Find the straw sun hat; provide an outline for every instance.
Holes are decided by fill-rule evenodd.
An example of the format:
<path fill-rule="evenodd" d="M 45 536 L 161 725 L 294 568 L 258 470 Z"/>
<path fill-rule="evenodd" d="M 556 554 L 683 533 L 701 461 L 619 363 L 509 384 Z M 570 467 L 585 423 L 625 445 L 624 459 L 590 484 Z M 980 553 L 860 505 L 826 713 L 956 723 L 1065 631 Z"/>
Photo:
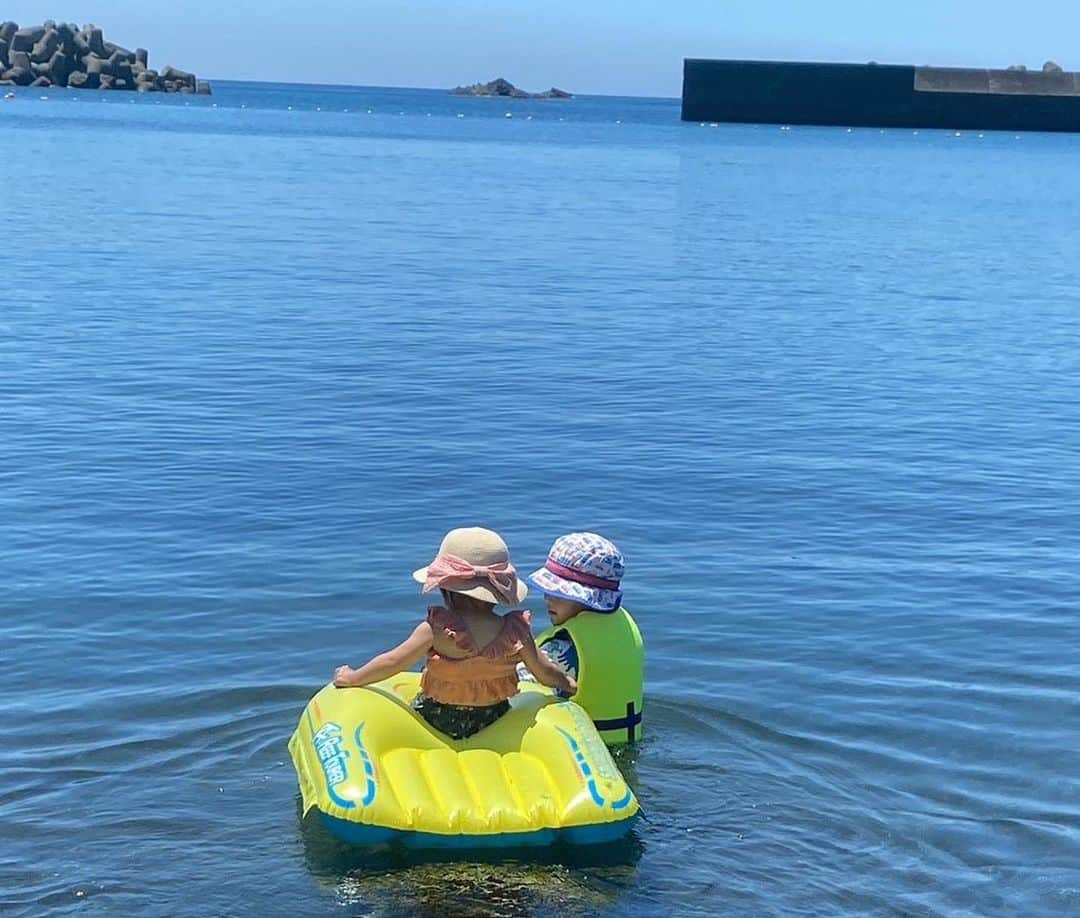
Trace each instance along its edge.
<path fill-rule="evenodd" d="M 423 585 L 423 593 L 440 588 L 496 604 L 511 605 L 522 601 L 528 593 L 527 586 L 518 579 L 505 542 L 497 533 L 483 528 L 471 527 L 452 530 L 443 539 L 436 557 L 430 564 L 413 572 L 413 579 Z"/>

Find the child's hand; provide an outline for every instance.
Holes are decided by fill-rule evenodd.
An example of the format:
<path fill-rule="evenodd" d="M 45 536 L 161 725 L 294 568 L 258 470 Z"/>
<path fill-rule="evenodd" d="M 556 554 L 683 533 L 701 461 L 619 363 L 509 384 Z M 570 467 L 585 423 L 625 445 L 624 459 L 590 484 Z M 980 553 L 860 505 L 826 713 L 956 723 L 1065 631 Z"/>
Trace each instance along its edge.
<path fill-rule="evenodd" d="M 335 687 L 347 687 L 353 684 L 351 680 L 356 671 L 347 665 L 343 665 L 336 668 L 334 672 L 333 683 Z"/>
<path fill-rule="evenodd" d="M 572 696 L 577 693 L 578 688 L 576 680 L 567 673 L 566 678 L 567 686 L 565 690 L 568 696 Z"/>

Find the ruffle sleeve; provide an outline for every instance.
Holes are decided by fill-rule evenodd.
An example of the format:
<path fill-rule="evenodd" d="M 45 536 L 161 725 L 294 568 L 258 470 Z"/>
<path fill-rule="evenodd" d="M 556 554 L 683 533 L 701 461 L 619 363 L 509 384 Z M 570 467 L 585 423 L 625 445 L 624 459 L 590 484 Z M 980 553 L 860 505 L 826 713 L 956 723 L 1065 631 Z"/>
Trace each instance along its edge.
<path fill-rule="evenodd" d="M 433 606 L 428 609 L 427 621 L 435 633 L 441 633 L 451 640 L 457 648 L 465 652 L 475 651 L 475 645 L 469 632 L 460 618 L 448 608 L 441 606 Z"/>
<path fill-rule="evenodd" d="M 531 634 L 531 613 L 526 610 L 515 610 L 506 614 L 507 621 L 502 634 L 503 644 L 502 648 L 503 653 L 516 655 L 520 653 Z"/>

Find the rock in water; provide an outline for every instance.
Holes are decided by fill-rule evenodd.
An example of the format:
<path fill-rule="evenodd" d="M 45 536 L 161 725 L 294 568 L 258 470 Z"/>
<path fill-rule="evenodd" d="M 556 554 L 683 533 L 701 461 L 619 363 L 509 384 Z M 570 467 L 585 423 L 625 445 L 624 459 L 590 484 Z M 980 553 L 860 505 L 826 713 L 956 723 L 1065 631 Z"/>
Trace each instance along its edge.
<path fill-rule="evenodd" d="M 75 32 L 69 24 L 62 23 L 56 28 L 60 41 L 60 49 L 70 56 L 73 56 L 76 48 L 75 39 Z"/>
<path fill-rule="evenodd" d="M 169 67 L 160 75 L 148 67 L 149 53 L 143 47 L 133 51 L 105 39 L 102 29 L 91 23 L 82 25 L 47 20 L 43 25 L 23 28 L 13 21 L 0 22 L 0 82 L 10 85 L 44 85 L 41 80 L 48 80 L 50 85 L 78 88 L 177 92 L 211 94 L 210 83 L 198 80 L 193 73 Z"/>
<path fill-rule="evenodd" d="M 478 83 L 467 86 L 458 86 L 451 90 L 451 94 L 456 95 L 483 97 L 494 97 L 528 99 L 566 99 L 573 98 L 572 94 L 553 88 L 543 93 L 533 94 L 521 90 L 503 78 L 499 78 L 487 83 Z"/>
<path fill-rule="evenodd" d="M 53 84 L 62 87 L 67 85 L 69 76 L 71 69 L 71 62 L 67 55 L 58 50 L 53 55 L 48 64 L 48 75 Z"/>
<path fill-rule="evenodd" d="M 163 80 L 177 83 L 189 86 L 193 92 L 196 87 L 196 79 L 194 74 L 174 68 L 170 64 L 161 70 L 161 76 Z"/>
<path fill-rule="evenodd" d="M 110 56 L 117 54 L 130 63 L 135 63 L 135 53 L 112 42 L 105 41 L 104 44 L 106 50 Z"/>
<path fill-rule="evenodd" d="M 60 33 L 55 29 L 51 29 L 43 35 L 41 39 L 34 45 L 31 55 L 32 62 L 39 63 L 46 63 L 59 48 L 60 42 Z"/>
<path fill-rule="evenodd" d="M 18 86 L 29 86 L 33 81 L 34 77 L 29 68 L 13 67 L 3 74 L 4 79 Z"/>
<path fill-rule="evenodd" d="M 93 54 L 86 56 L 84 63 L 84 67 L 85 71 L 88 75 L 93 76 L 110 73 L 109 64 L 108 60 Z"/>
<path fill-rule="evenodd" d="M 108 68 L 108 72 L 122 78 L 121 67 L 125 68 L 130 76 L 130 63 L 127 56 L 115 50 L 109 57 L 107 62 Z"/>
<path fill-rule="evenodd" d="M 108 56 L 104 46 L 103 34 L 101 29 L 89 26 L 82 31 L 85 37 L 90 51 L 95 54 L 101 57 L 106 57 Z"/>
<path fill-rule="evenodd" d="M 34 28 L 25 28 L 17 30 L 12 37 L 11 42 L 12 51 L 19 51 L 32 52 L 34 46 L 44 35 L 46 31 L 44 27 L 36 27 Z"/>

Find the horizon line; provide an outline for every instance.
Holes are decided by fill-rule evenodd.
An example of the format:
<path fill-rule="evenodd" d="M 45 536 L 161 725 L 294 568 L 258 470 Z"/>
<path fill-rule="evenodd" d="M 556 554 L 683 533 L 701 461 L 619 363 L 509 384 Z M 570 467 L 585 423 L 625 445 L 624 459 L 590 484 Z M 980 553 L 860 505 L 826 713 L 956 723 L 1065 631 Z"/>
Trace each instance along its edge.
<path fill-rule="evenodd" d="M 283 85 L 364 89 L 397 89 L 441 92 L 451 95 L 452 88 L 413 85 L 363 84 L 282 80 L 253 79 L 247 78 L 205 76 L 200 78 L 211 82 L 230 83 L 258 83 L 272 85 Z M 636 98 L 679 101 L 681 96 L 624 94 L 612 93 L 578 92 L 567 90 L 574 97 L 617 98 Z M 521 99 L 505 96 L 462 96 L 456 98 L 470 98 L 478 100 L 495 99 L 518 102 L 527 101 L 540 101 L 556 103 L 569 100 L 547 99 Z"/>

